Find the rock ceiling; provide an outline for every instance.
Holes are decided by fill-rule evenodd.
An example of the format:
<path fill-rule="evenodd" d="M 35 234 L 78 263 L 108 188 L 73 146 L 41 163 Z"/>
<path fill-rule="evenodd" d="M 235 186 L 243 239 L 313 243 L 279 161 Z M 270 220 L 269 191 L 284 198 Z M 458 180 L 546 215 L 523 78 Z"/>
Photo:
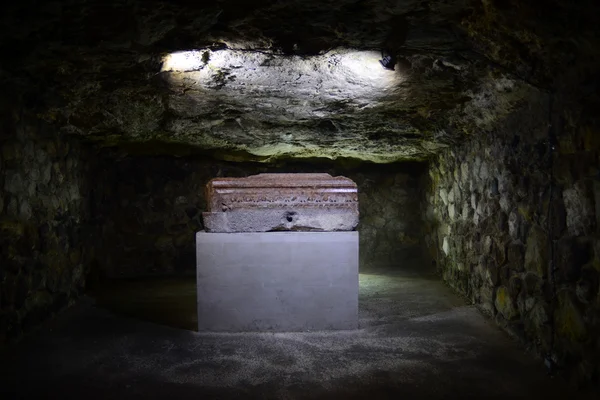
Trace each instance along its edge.
<path fill-rule="evenodd" d="M 594 2 L 582 2 L 578 10 L 565 1 L 545 1 L 543 10 L 530 1 L 306 0 L 134 1 L 77 0 L 37 2 L 26 0 L 11 5 L 2 16 L 0 81 L 5 88 L 0 99 L 6 110 L 18 100 L 66 133 L 80 135 L 102 145 L 150 146 L 160 152 L 169 143 L 217 153 L 230 158 L 265 160 L 294 157 L 352 158 L 380 162 L 423 159 L 470 134 L 489 131 L 510 111 L 552 83 L 552 77 L 563 66 L 592 54 L 598 39 L 596 25 L 585 16 L 597 8 Z M 378 63 L 382 50 L 396 56 L 395 71 L 386 70 Z M 548 25 L 536 23 L 542 18 Z"/>

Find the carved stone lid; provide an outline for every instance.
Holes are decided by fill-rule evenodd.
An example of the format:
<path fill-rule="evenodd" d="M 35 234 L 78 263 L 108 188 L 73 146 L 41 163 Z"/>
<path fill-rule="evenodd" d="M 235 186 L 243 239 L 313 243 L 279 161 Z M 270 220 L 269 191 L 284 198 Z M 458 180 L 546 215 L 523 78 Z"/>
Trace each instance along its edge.
<path fill-rule="evenodd" d="M 261 173 L 261 174 L 249 176 L 244 178 L 214 178 L 207 184 L 207 188 L 210 193 L 212 188 L 216 189 L 223 188 L 311 188 L 326 187 L 347 188 L 356 190 L 356 184 L 350 179 L 342 176 L 334 177 L 326 173 Z"/>
<path fill-rule="evenodd" d="M 344 177 L 334 177 L 325 173 L 266 173 L 243 178 L 214 178 L 206 186 L 209 211 L 203 213 L 204 225 L 207 232 L 261 232 L 286 230 L 323 231 L 351 231 L 357 226 L 359 216 L 357 186 L 351 179 Z"/>
<path fill-rule="evenodd" d="M 351 179 L 344 177 L 333 177 L 326 173 L 265 173 L 242 178 L 215 178 L 208 182 L 206 189 L 206 195 L 208 206 L 210 212 L 228 212 L 232 211 L 259 208 L 284 208 L 288 209 L 313 207 L 344 208 L 357 209 L 357 186 Z"/>

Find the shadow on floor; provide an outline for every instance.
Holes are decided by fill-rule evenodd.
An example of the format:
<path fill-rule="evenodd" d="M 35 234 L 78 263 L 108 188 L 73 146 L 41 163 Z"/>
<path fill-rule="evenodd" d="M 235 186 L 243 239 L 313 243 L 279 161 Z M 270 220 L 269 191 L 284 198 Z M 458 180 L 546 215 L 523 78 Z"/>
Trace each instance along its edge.
<path fill-rule="evenodd" d="M 97 287 L 89 295 L 96 300 L 97 305 L 118 314 L 177 328 L 197 331 L 196 282 L 195 277 L 170 277 L 168 278 L 127 279 L 107 281 Z"/>
<path fill-rule="evenodd" d="M 366 271 L 360 275 L 360 330 L 299 333 L 202 333 L 146 322 L 142 318 L 184 328 L 195 325 L 195 285 L 193 279 L 154 280 L 121 282 L 96 293 L 97 301 L 85 298 L 30 337 L 0 355 L 0 398 L 123 399 L 187 398 L 242 399 L 345 399 L 450 398 L 597 398 L 573 392 L 560 380 L 548 378 L 540 361 L 532 358 L 472 306 L 468 306 L 440 281 L 396 271 Z M 125 313 L 138 318 L 123 317 Z"/>
<path fill-rule="evenodd" d="M 179 277 L 109 280 L 98 286 L 90 293 L 90 297 L 94 298 L 98 306 L 105 308 L 117 314 L 172 327 L 197 331 L 196 281 L 194 276 Z M 415 268 L 409 269 L 380 268 L 366 269 L 359 274 L 360 294 L 359 313 L 363 327 L 377 315 L 393 315 L 397 317 L 409 315 L 421 315 L 426 307 L 432 307 L 432 301 L 438 302 L 450 299 L 457 300 L 453 295 L 442 296 L 438 293 L 431 293 L 438 287 L 439 279 L 432 271 L 420 271 Z M 463 304 L 450 301 L 446 309 Z"/>

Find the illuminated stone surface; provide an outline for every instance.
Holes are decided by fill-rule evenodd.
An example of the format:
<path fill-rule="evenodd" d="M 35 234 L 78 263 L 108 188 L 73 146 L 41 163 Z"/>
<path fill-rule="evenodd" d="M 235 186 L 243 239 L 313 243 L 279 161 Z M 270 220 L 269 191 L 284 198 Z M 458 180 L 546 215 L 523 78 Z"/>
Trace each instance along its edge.
<path fill-rule="evenodd" d="M 209 212 L 203 212 L 204 227 L 209 232 L 243 232 L 288 231 L 351 231 L 357 226 L 359 217 L 357 187 L 352 180 L 342 177 L 333 177 L 328 174 L 260 174 L 244 178 L 214 178 L 207 185 L 207 199 L 209 206 Z"/>
<path fill-rule="evenodd" d="M 206 151 L 224 159 L 267 161 L 299 157 L 352 158 L 383 163 L 401 160 L 423 160 L 478 130 L 489 131 L 513 110 L 521 106 L 528 95 L 547 83 L 551 68 L 560 69 L 574 58 L 560 58 L 562 42 L 547 37 L 562 37 L 574 54 L 598 47 L 593 28 L 576 36 L 562 20 L 569 17 L 562 0 L 551 1 L 546 9 L 558 15 L 549 25 L 524 26 L 519 12 L 528 7 L 498 7 L 488 2 L 468 9 L 463 0 L 452 0 L 431 4 L 410 0 L 327 1 L 303 0 L 243 2 L 239 0 L 191 3 L 159 1 L 149 4 L 133 0 L 100 5 L 91 0 L 76 0 L 68 3 L 49 0 L 35 9 L 44 16 L 37 19 L 24 2 L 12 2 L 3 12 L 3 29 L 0 44 L 7 54 L 1 68 L 6 105 L 25 94 L 35 100 L 36 112 L 65 132 L 77 134 L 107 146 L 134 144 L 150 153 L 165 153 L 164 143 L 184 145 L 188 151 Z M 381 48 L 389 48 L 397 57 L 396 71 L 384 70 L 378 63 Z M 191 59 L 180 52 L 197 51 Z"/>

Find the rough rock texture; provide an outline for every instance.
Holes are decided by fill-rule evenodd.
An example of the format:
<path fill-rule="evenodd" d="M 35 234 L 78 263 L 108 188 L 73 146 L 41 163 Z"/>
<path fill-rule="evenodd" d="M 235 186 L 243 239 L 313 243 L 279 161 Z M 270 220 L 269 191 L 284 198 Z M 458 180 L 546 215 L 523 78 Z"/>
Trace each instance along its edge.
<path fill-rule="evenodd" d="M 560 92 L 554 95 L 541 94 L 532 99 L 527 107 L 507 118 L 502 127 L 486 135 L 480 135 L 453 150 L 445 152 L 430 168 L 431 188 L 427 217 L 432 231 L 427 239 L 440 272 L 448 283 L 495 318 L 498 323 L 546 359 L 554 371 L 556 365 L 569 379 L 578 384 L 600 383 L 600 295 L 598 283 L 600 271 L 598 207 L 600 203 L 599 178 L 600 135 L 597 118 L 592 114 L 581 113 L 581 100 Z"/>
<path fill-rule="evenodd" d="M 89 169 L 86 150 L 73 141 L 56 134 L 53 130 L 31 117 L 15 116 L 2 132 L 0 163 L 0 343 L 17 339 L 52 314 L 62 309 L 82 293 L 93 252 L 89 229 L 83 224 L 89 221 L 89 208 L 85 196 L 89 189 L 87 174 Z"/>
<path fill-rule="evenodd" d="M 576 12 L 592 16 L 596 6 L 591 2 L 573 11 L 557 0 L 543 7 L 552 24 L 539 30 L 533 14 L 514 19 L 512 9 L 530 9 L 521 5 L 504 9 L 498 2 L 458 0 L 426 2 L 411 0 L 288 0 L 188 2 L 124 0 L 108 3 L 98 0 L 48 1 L 33 7 L 28 0 L 12 3 L 3 10 L 0 47 L 7 56 L 0 70 L 0 79 L 6 86 L 4 101 L 9 102 L 15 94 L 23 95 L 35 110 L 60 128 L 106 145 L 155 141 L 191 145 L 237 157 L 262 161 L 294 157 L 354 158 L 379 162 L 425 159 L 477 129 L 490 126 L 520 105 L 533 88 L 525 82 L 546 83 L 549 71 L 555 71 L 580 54 L 591 64 L 590 50 L 598 40 L 592 19 L 580 19 L 581 32 L 573 32 L 573 25 L 553 24 Z M 384 70 L 378 62 L 382 49 L 396 56 L 396 71 Z M 549 35 L 559 26 L 560 41 L 552 41 Z M 537 65 L 537 70 L 521 73 L 522 65 Z M 181 51 L 196 51 L 191 60 Z M 568 57 L 558 51 L 570 45 Z"/>
<path fill-rule="evenodd" d="M 209 2 L 106 0 L 24 0 L 7 3 L 0 15 L 0 125 L 2 149 L 14 146 L 1 159 L 2 264 L 0 268 L 0 331 L 16 337 L 23 327 L 49 313 L 47 304 L 62 304 L 76 291 L 81 269 L 76 250 L 83 239 L 74 233 L 84 227 L 86 198 L 91 199 L 89 212 L 103 222 L 97 272 L 113 276 L 167 273 L 193 265 L 193 233 L 201 229 L 202 187 L 212 176 L 244 176 L 272 168 L 245 164 L 235 166 L 205 158 L 101 157 L 89 191 L 75 161 L 82 155 L 58 134 L 68 133 L 101 146 L 118 146 L 131 154 L 208 154 L 221 160 L 273 162 L 293 158 L 363 159 L 381 163 L 403 160 L 432 160 L 432 196 L 428 216 L 436 233 L 428 239 L 444 279 L 496 317 L 498 321 L 579 382 L 598 380 L 599 268 L 600 185 L 598 181 L 598 98 L 600 55 L 600 3 L 596 0 L 444 0 L 432 2 L 412 0 L 217 0 Z M 359 184 L 361 212 L 362 267 L 394 264 L 417 253 L 420 232 L 418 178 L 413 171 L 391 166 L 385 170 L 354 170 L 349 175 Z M 15 104 L 54 126 L 40 138 L 17 134 L 10 111 Z M 380 68 L 377 62 L 382 49 L 396 57 L 395 72 Z M 317 171 L 318 165 L 287 166 L 272 169 Z M 40 154 L 32 169 L 31 149 Z M 38 185 L 39 179 L 46 180 L 51 161 L 50 182 Z M 37 303 L 44 312 L 33 313 Z"/>
<path fill-rule="evenodd" d="M 522 79 L 534 82 L 538 85 L 548 88 L 561 81 L 563 73 L 576 65 L 583 70 L 594 71 L 600 59 L 598 28 L 598 21 L 600 6 L 596 0 L 582 0 L 575 2 L 568 0 L 551 0 L 541 3 L 535 0 L 482 0 L 469 2 L 470 9 L 461 21 L 462 28 L 471 39 L 475 50 L 484 54 L 500 66 L 511 71 Z"/>
<path fill-rule="evenodd" d="M 105 247 L 102 253 L 99 274 L 110 277 L 130 277 L 179 273 L 195 273 L 195 233 L 204 229 L 201 213 L 207 209 L 204 189 L 207 182 L 214 177 L 242 177 L 263 172 L 321 172 L 349 177 L 358 184 L 360 219 L 358 229 L 360 233 L 360 266 L 363 270 L 396 265 L 421 256 L 421 237 L 419 179 L 424 170 L 422 165 L 390 165 L 385 167 L 364 165 L 359 167 L 327 164 L 312 164 L 296 163 L 277 165 L 226 163 L 198 157 L 173 158 L 163 157 L 127 156 L 115 162 L 115 154 L 106 154 L 105 170 L 95 180 L 106 184 L 100 185 L 94 200 Z"/>
<path fill-rule="evenodd" d="M 410 55 L 403 61 L 411 67 L 388 72 L 378 62 L 379 52 L 338 49 L 310 57 L 281 55 L 259 52 L 223 49 L 214 51 L 207 50 L 184 55 L 198 62 L 170 62 L 166 59 L 162 75 L 171 92 L 166 98 L 164 106 L 171 118 L 162 125 L 165 131 L 149 136 L 165 140 L 188 143 L 207 148 L 232 148 L 263 159 L 282 157 L 347 157 L 382 162 L 426 158 L 448 143 L 450 132 L 457 127 L 450 122 L 451 115 L 461 115 L 460 123 L 465 125 L 491 123 L 497 114 L 507 112 L 529 88 L 509 78 L 495 80 L 483 72 L 475 72 L 473 66 L 462 60 L 445 63 L 437 58 L 421 55 Z M 140 135 L 147 138 L 148 134 L 140 131 L 136 133 L 124 132 L 130 136 Z M 465 105 L 465 110 L 453 110 L 457 103 Z M 144 124 L 153 121 L 144 116 Z M 483 104 L 482 97 L 492 98 Z M 500 92 L 503 100 L 495 100 Z M 184 56 L 175 54 L 173 58 L 178 59 Z M 157 113 L 156 118 L 162 118 L 163 113 Z M 98 126 L 97 130 L 109 128 Z"/>

